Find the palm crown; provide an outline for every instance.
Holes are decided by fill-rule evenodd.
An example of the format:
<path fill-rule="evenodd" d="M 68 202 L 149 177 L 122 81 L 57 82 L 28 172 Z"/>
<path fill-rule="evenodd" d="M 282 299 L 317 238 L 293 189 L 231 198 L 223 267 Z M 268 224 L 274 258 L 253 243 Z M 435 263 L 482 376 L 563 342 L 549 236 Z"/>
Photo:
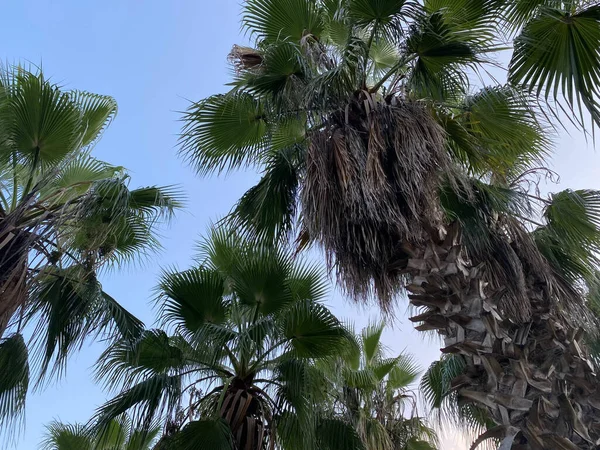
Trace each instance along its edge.
<path fill-rule="evenodd" d="M 334 260 L 342 283 L 358 298 L 369 293 L 371 280 L 385 308 L 396 283 L 390 269 L 399 258 L 397 242 L 421 240 L 422 222 L 440 222 L 440 199 L 448 215 L 476 227 L 487 227 L 475 218 L 462 218 L 463 209 L 486 202 L 486 208 L 500 210 L 527 227 L 541 215 L 549 219 L 535 236 L 547 255 L 557 249 L 555 243 L 567 226 L 571 235 L 585 232 L 561 222 L 564 217 L 547 217 L 565 206 L 571 213 L 581 205 L 578 221 L 596 220 L 596 192 L 590 191 L 560 193 L 560 208 L 549 208 L 554 199 L 536 199 L 526 191 L 551 147 L 551 132 L 546 121 L 555 110 L 541 99 L 558 99 L 563 88 L 567 109 L 586 104 L 595 118 L 595 88 L 581 79 L 600 70 L 590 59 L 577 59 L 580 68 L 559 52 L 585 51 L 575 44 L 575 51 L 551 44 L 564 29 L 576 37 L 589 28 L 588 40 L 600 33 L 596 6 L 578 2 L 425 1 L 424 5 L 402 1 L 338 0 L 314 2 L 253 0 L 246 2 L 243 24 L 256 40 L 256 48 L 235 47 L 230 55 L 237 72 L 231 92 L 207 98 L 192 106 L 186 115 L 181 150 L 200 173 L 227 170 L 250 164 L 264 169 L 262 180 L 245 194 L 231 215 L 236 224 L 270 237 L 280 236 L 300 222 L 300 242 L 319 240 Z M 499 43 L 514 37 L 515 47 L 509 70 L 509 84 L 487 87 L 472 95 L 468 74 L 486 71 L 494 53 L 504 48 Z M 550 259 L 572 256 L 574 265 L 561 265 L 560 271 L 590 272 L 590 252 L 569 247 L 570 255 L 552 255 Z M 473 250 L 490 245 L 471 233 Z M 585 245 L 595 245 L 589 235 Z M 547 60 L 552 67 L 540 65 Z"/>
<path fill-rule="evenodd" d="M 357 430 L 366 450 L 403 450 L 420 449 L 425 450 L 437 448 L 437 435 L 427 424 L 427 420 L 417 414 L 417 395 L 409 388 L 417 380 L 420 370 L 410 355 L 402 353 L 395 357 L 389 357 L 381 340 L 384 329 L 384 323 L 372 323 L 357 336 L 360 351 L 332 360 L 323 361 L 316 364 L 326 375 L 331 393 L 328 400 L 331 410 L 336 411 L 336 416 L 341 417 L 349 423 Z"/>
<path fill-rule="evenodd" d="M 0 358 L 2 369 L 0 376 L 0 422 L 12 418 L 23 409 L 30 378 L 30 367 L 38 369 L 40 381 L 50 371 L 59 375 L 65 367 L 67 356 L 80 347 L 88 336 L 100 333 L 132 336 L 141 330 L 142 324 L 103 290 L 97 278 L 98 269 L 130 260 L 157 248 L 155 228 L 158 219 L 170 216 L 180 203 L 175 189 L 152 187 L 130 190 L 128 176 L 123 168 L 109 165 L 92 157 L 90 152 L 116 113 L 116 103 L 111 97 L 76 91 L 65 92 L 38 73 L 29 72 L 21 68 L 2 68 L 0 80 Z M 33 339 L 28 343 L 24 336 L 24 327 L 29 324 Z"/>
<path fill-rule="evenodd" d="M 55 420 L 47 426 L 45 437 L 40 447 L 43 450 L 151 450 L 161 427 L 153 426 L 148 430 L 136 429 L 129 417 L 123 416 L 110 422 L 104 434 L 95 434 L 89 427 L 79 424 L 66 424 Z"/>
<path fill-rule="evenodd" d="M 201 247 L 200 266 L 181 272 L 167 271 L 160 282 L 158 301 L 162 322 L 172 333 L 159 330 L 147 330 L 136 341 L 124 340 L 109 348 L 100 359 L 98 375 L 112 387 L 121 386 L 121 392 L 98 411 L 99 427 L 131 408 L 144 424 L 156 417 L 166 417 L 169 424 L 158 448 L 197 449 L 225 449 L 288 448 L 286 442 L 299 439 L 304 448 L 328 449 L 345 432 L 349 441 L 355 433 L 344 422 L 318 416 L 318 399 L 322 396 L 319 373 L 312 364 L 315 359 L 329 358 L 352 350 L 353 340 L 350 334 L 321 302 L 326 291 L 318 268 L 292 259 L 292 255 L 239 238 L 230 230 L 214 230 Z"/>
<path fill-rule="evenodd" d="M 247 0 L 241 22 L 254 39 L 254 48 L 235 47 L 230 55 L 237 72 L 230 91 L 193 104 L 183 119 L 182 152 L 201 174 L 252 164 L 264 170 L 261 180 L 242 197 L 229 218 L 250 233 L 268 239 L 286 238 L 291 230 L 298 231 L 298 246 L 319 241 L 346 292 L 362 301 L 374 294 L 385 311 L 392 309 L 397 293 L 406 287 L 412 304 L 423 310 L 413 319 L 421 330 L 440 330 L 445 337 L 445 352 L 461 354 L 470 370 L 453 384 L 462 400 L 483 405 L 507 434 L 507 445 L 593 445 L 595 409 L 587 399 L 577 397 L 574 385 L 561 394 L 561 379 L 576 377 L 594 385 L 595 376 L 585 350 L 580 350 L 581 326 L 591 328 L 585 293 L 593 290 L 596 279 L 600 216 L 599 193 L 593 190 L 565 191 L 543 197 L 536 190 L 537 177 L 546 172 L 545 159 L 552 150 L 553 123 L 565 116 L 584 129 L 591 118 L 593 129 L 598 125 L 597 84 L 599 70 L 600 9 L 593 1 L 491 1 L 428 0 L 421 3 L 395 0 Z M 512 50 L 505 83 L 493 83 L 474 92 L 470 79 L 502 64 L 494 60 L 499 51 Z M 574 403 L 585 420 L 565 418 Z M 555 409 L 536 415 L 546 400 Z"/>

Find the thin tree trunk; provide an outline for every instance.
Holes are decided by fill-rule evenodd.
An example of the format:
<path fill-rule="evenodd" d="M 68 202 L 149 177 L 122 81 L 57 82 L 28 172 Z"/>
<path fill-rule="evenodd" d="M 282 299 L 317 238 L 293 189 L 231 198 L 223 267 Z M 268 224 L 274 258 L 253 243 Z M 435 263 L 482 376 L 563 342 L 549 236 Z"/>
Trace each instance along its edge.
<path fill-rule="evenodd" d="M 596 449 L 600 436 L 600 392 L 594 367 L 587 357 L 585 346 L 582 342 L 583 330 L 575 328 L 553 307 L 545 287 L 531 276 L 526 282 L 532 309 L 531 322 L 519 323 L 506 318 L 497 300 L 502 292 L 492 290 L 481 267 L 473 267 L 465 257 L 458 226 L 451 226 L 432 239 L 427 248 L 413 250 L 406 271 L 412 275 L 412 283 L 407 287 L 411 304 L 422 309 L 423 313 L 410 319 L 419 323 L 417 330 L 437 330 L 443 335 L 445 343 L 442 352 L 463 355 L 468 365 L 465 373 L 452 381 L 452 388 L 458 392 L 460 401 L 474 403 L 486 409 L 497 424 L 509 429 L 516 427 L 521 431 L 512 444 L 513 449 L 555 450 Z"/>

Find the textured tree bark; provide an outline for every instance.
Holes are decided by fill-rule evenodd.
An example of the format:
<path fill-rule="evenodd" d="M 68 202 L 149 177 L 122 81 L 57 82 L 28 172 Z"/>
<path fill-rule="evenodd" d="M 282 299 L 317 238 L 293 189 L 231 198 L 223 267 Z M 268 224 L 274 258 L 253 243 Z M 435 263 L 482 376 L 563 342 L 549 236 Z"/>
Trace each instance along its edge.
<path fill-rule="evenodd" d="M 460 401 L 473 402 L 486 409 L 497 424 L 510 431 L 514 427 L 520 431 L 510 448 L 517 449 L 549 450 L 596 449 L 600 443 L 600 391 L 597 376 L 582 341 L 583 330 L 568 321 L 553 304 L 546 289 L 532 276 L 527 279 L 527 291 L 532 307 L 531 321 L 523 323 L 508 319 L 498 300 L 501 293 L 491 289 L 482 266 L 474 267 L 465 256 L 458 226 L 454 225 L 445 230 L 440 230 L 424 249 L 410 249 L 411 257 L 405 270 L 413 277 L 408 287 L 410 303 L 424 311 L 411 319 L 419 330 L 438 330 L 443 336 L 446 345 L 441 352 L 463 355 L 467 363 L 467 372 L 453 380 L 452 388 L 458 392 Z"/>

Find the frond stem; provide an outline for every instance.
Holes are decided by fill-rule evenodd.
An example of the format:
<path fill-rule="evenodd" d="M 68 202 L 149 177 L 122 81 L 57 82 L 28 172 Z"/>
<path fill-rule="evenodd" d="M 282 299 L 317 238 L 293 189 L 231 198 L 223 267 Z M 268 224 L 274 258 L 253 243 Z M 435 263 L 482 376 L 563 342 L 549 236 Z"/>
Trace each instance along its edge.
<path fill-rule="evenodd" d="M 374 93 L 378 91 L 381 87 L 390 77 L 394 75 L 397 70 L 401 67 L 411 62 L 419 56 L 415 54 L 414 55 L 406 56 L 400 59 L 400 61 L 393 66 L 368 92 Z"/>

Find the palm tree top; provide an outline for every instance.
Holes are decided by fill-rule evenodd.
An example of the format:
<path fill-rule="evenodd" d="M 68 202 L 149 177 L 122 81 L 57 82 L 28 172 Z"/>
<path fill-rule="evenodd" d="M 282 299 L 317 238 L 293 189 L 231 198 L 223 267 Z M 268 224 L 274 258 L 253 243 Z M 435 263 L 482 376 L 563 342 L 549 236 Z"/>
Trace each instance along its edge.
<path fill-rule="evenodd" d="M 99 428 L 129 409 L 137 422 L 144 424 L 159 416 L 169 422 L 169 431 L 160 443 L 165 448 L 231 448 L 232 442 L 247 450 L 285 444 L 300 427 L 317 442 L 326 435 L 344 432 L 354 436 L 352 429 L 336 421 L 328 422 L 318 414 L 318 399 L 324 395 L 314 360 L 333 358 L 357 348 L 351 334 L 322 302 L 327 291 L 320 268 L 294 256 L 292 252 L 249 239 L 228 228 L 213 229 L 201 244 L 198 266 L 184 271 L 166 270 L 161 278 L 156 301 L 159 311 L 159 322 L 165 330 L 145 330 L 137 340 L 123 340 L 110 347 L 100 358 L 96 377 L 110 388 L 118 390 L 118 395 L 98 410 Z M 201 435 L 208 436 L 204 442 L 199 439 Z"/>
<path fill-rule="evenodd" d="M 47 79 L 40 70 L 28 70 L 19 66 L 0 66 L 0 358 L 3 369 L 0 375 L 0 423 L 5 424 L 22 414 L 30 384 L 41 385 L 64 372 L 69 355 L 81 348 L 86 339 L 101 335 L 105 338 L 133 336 L 142 331 L 142 323 L 103 290 L 97 276 L 103 270 L 142 260 L 160 248 L 156 234 L 158 225 L 168 220 L 182 205 L 183 197 L 176 186 L 131 188 L 131 180 L 125 169 L 94 158 L 91 152 L 115 117 L 118 107 L 112 97 L 81 91 L 68 91 Z M 30 337 L 25 334 L 27 329 L 33 330 Z"/>

